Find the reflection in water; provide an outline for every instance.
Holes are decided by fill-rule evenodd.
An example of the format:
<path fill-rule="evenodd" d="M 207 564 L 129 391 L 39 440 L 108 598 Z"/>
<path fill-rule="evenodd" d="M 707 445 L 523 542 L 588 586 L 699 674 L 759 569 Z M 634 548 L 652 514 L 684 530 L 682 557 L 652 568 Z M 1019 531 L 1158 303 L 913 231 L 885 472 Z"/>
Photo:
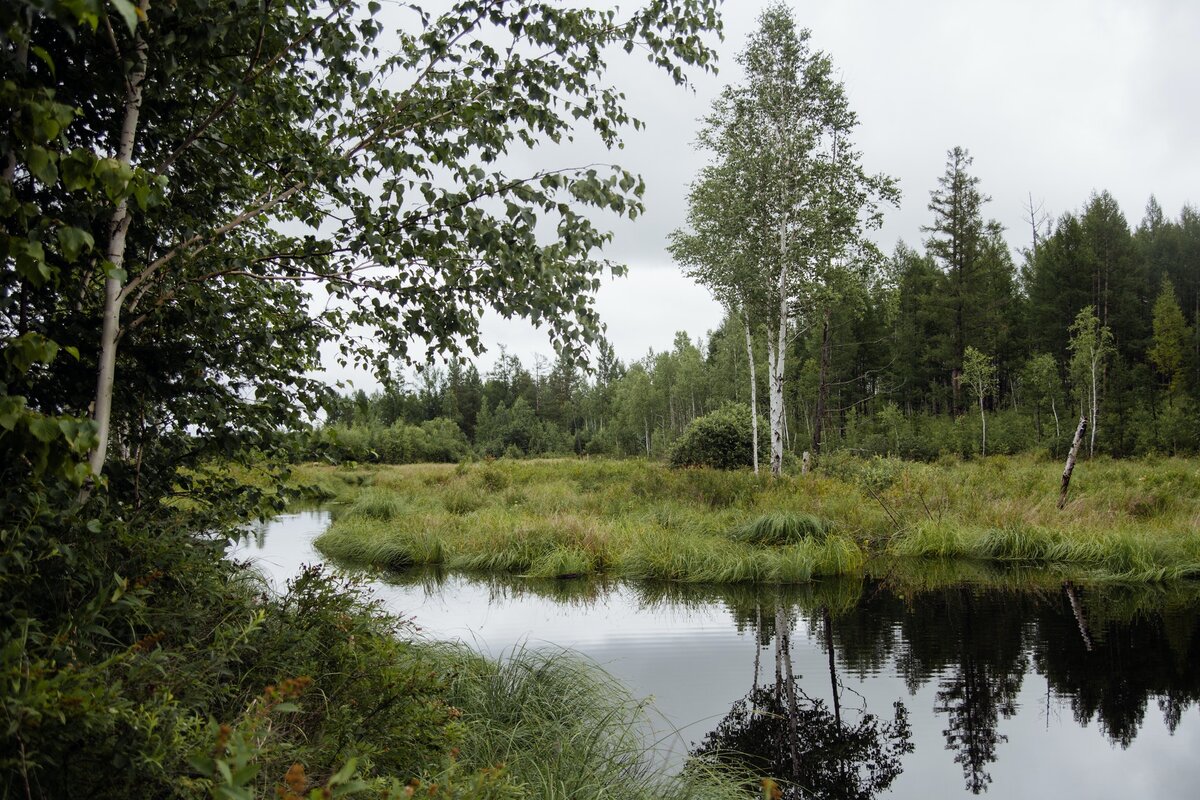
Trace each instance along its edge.
<path fill-rule="evenodd" d="M 730 759 L 758 774 L 782 781 L 785 797 L 872 797 L 887 788 L 903 769 L 903 757 L 913 750 L 906 706 L 897 698 L 891 720 L 882 721 L 859 703 L 856 723 L 843 719 L 843 688 L 837 672 L 838 659 L 860 677 L 895 670 L 912 696 L 931 682 L 935 688 L 931 711 L 940 721 L 945 747 L 962 770 L 965 790 L 975 795 L 989 790 L 999 745 L 1009 741 L 999 725 L 1017 715 L 1022 684 L 1033 668 L 1046 677 L 1048 696 L 1069 707 L 1080 726 L 1095 721 L 1112 744 L 1127 749 L 1137 736 L 1150 700 L 1155 700 L 1168 730 L 1174 734 L 1187 710 L 1200 702 L 1200 637 L 1194 588 L 1086 591 L 1069 583 L 1027 592 L 963 585 L 903 595 L 880 583 L 833 582 L 791 591 L 724 588 L 703 590 L 700 595 L 675 587 L 668 591 L 676 603 L 721 597 L 740 627 L 755 630 L 757 646 L 775 646 L 775 683 L 759 687 L 757 651 L 754 686 L 692 753 L 696 757 Z M 801 625 L 828 656 L 830 702 L 805 695 L 792 671 L 791 638 Z"/>
<path fill-rule="evenodd" d="M 1004 615 L 997 619 L 983 608 L 970 588 L 961 587 L 955 591 L 944 593 L 940 602 L 926 606 L 939 610 L 944 622 L 960 631 L 961 641 L 954 654 L 949 674 L 939 682 L 934 712 L 946 715 L 946 748 L 954 752 L 954 759 L 962 768 L 967 789 L 974 794 L 985 791 L 992 780 L 987 767 L 996 760 L 996 745 L 1008 739 L 997 731 L 999 718 L 1011 719 L 1017 712 L 1016 701 L 1028 664 L 1021 645 L 1021 623 L 1014 615 Z"/>
<path fill-rule="evenodd" d="M 833 620 L 828 607 L 822 609 L 832 700 L 828 705 L 821 699 L 808 696 L 798 684 L 791 657 L 793 621 L 782 607 L 775 607 L 770 637 L 774 639 L 775 682 L 765 687 L 758 687 L 761 646 L 756 646 L 754 684 L 748 696 L 735 702 L 730 712 L 693 752 L 693 758 L 734 763 L 739 770 L 771 778 L 779 783 L 782 798 L 831 797 L 868 800 L 889 787 L 901 771 L 901 756 L 913 751 L 906 707 L 898 699 L 893 705 L 893 718 L 887 722 L 866 711 L 865 702 L 852 712 L 856 718 L 852 724 L 843 718 L 842 686 L 838 677 L 833 646 Z M 763 631 L 761 609 L 756 609 L 760 638 Z"/>
<path fill-rule="evenodd" d="M 524 643 L 569 645 L 598 661 L 643 697 L 650 696 L 692 757 L 736 762 L 757 776 L 778 777 L 789 797 L 924 798 L 988 793 L 993 798 L 1061 795 L 1086 797 L 1191 796 L 1200 777 L 1200 585 L 1121 587 L 1072 586 L 1035 573 L 989 571 L 976 565 L 896 564 L 887 581 L 826 581 L 797 587 L 695 586 L 450 575 L 433 571 L 375 575 L 375 591 L 393 612 L 411 614 L 436 638 L 460 638 L 494 655 Z M 279 587 L 305 562 L 317 560 L 309 541 L 329 520 L 324 511 L 292 515 L 293 538 L 280 537 L 278 528 L 256 530 L 237 554 L 258 559 Z M 663 757 L 669 768 L 686 768 L 686 755 L 676 750 Z"/>

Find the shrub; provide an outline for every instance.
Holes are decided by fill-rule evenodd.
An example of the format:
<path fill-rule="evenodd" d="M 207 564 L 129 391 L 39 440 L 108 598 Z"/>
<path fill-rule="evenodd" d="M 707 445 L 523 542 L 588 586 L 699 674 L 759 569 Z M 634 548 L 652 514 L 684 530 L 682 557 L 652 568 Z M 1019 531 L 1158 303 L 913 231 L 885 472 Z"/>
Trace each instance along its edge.
<path fill-rule="evenodd" d="M 445 416 L 422 422 L 419 427 L 409 426 L 412 445 L 412 460 L 419 462 L 454 463 L 471 454 L 470 444 L 458 424 Z"/>
<path fill-rule="evenodd" d="M 719 410 L 693 420 L 675 444 L 670 453 L 671 467 L 703 466 L 726 470 L 752 466 L 752 446 L 751 417 L 749 407 L 743 404 L 727 404 Z M 761 461 L 769 450 L 766 422 L 759 418 L 759 452 Z"/>

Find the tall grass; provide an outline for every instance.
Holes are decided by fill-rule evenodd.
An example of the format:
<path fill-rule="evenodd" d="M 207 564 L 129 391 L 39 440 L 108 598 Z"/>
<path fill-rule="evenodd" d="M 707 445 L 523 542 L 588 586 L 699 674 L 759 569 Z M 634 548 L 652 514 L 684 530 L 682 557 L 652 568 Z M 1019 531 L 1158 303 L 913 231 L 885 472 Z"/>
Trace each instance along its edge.
<path fill-rule="evenodd" d="M 830 461 L 829 472 L 773 479 L 744 472 L 668 468 L 643 461 L 576 460 L 508 461 L 463 465 L 413 465 L 353 470 L 311 466 L 298 468 L 298 479 L 334 488 L 347 507 L 317 544 L 329 556 L 395 568 L 432 563 L 451 569 L 545 577 L 597 575 L 688 582 L 799 582 L 823 576 L 861 574 L 868 561 L 877 572 L 881 563 L 903 558 L 976 560 L 1011 565 L 1028 564 L 1109 579 L 1155 581 L 1194 576 L 1200 571 L 1200 462 L 1178 459 L 1118 463 L 1102 457 L 1079 464 L 1066 510 L 1056 508 L 1059 466 L 1033 457 L 1007 457 L 922 464 L 888 460 L 849 461 L 844 457 Z"/>
<path fill-rule="evenodd" d="M 811 515 L 778 512 L 764 515 L 748 523 L 733 528 L 729 535 L 734 540 L 754 545 L 769 546 L 789 545 L 811 540 L 823 541 L 833 526 L 830 522 Z"/>
<path fill-rule="evenodd" d="M 596 667 L 566 652 L 519 649 L 498 660 L 488 660 L 457 649 L 447 652 L 454 673 L 447 699 L 463 713 L 464 740 L 460 750 L 471 766 L 480 768 L 501 763 L 514 781 L 524 787 L 525 796 L 555 800 L 693 798 L 733 798 L 741 796 L 737 781 L 716 772 L 686 776 L 665 776 L 644 738 L 647 731 L 647 706 L 634 700 L 623 686 Z"/>

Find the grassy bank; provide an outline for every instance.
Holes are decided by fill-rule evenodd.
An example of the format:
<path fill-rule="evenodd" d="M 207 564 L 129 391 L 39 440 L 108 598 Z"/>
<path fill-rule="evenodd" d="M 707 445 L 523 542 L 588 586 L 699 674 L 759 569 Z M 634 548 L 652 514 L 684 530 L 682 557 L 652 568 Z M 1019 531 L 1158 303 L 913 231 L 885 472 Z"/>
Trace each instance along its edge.
<path fill-rule="evenodd" d="M 1056 508 L 1060 464 L 1028 456 L 930 464 L 830 457 L 817 474 L 770 479 L 745 472 L 674 470 L 647 462 L 590 460 L 502 461 L 475 464 L 353 468 L 308 465 L 299 469 L 297 478 L 341 503 L 333 524 L 316 545 L 333 558 L 394 569 L 436 564 L 449 569 L 553 577 L 591 575 L 701 583 L 794 583 L 822 576 L 882 573 L 909 559 L 957 559 L 1037 566 L 1075 576 L 1145 582 L 1200 576 L 1200 461 L 1179 459 L 1116 461 L 1100 458 L 1079 465 L 1066 508 Z"/>
<path fill-rule="evenodd" d="M 152 527 L 63 525 L 60 551 L 107 566 L 107 576 L 84 571 L 8 573 L 6 591 L 25 578 L 18 600 L 1 606 L 20 626 L 25 646 L 0 649 L 0 669 L 6 689 L 0 707 L 6 733 L 0 740 L 0 797 L 300 797 L 579 798 L 699 798 L 739 796 L 732 781 L 700 766 L 686 778 L 657 774 L 657 760 L 644 741 L 644 708 L 598 668 L 566 654 L 520 652 L 495 662 L 460 646 L 425 640 L 409 622 L 386 613 L 357 583 L 317 567 L 304 569 L 279 595 L 268 589 L 255 569 L 223 558 L 224 537 L 198 534 L 197 519 Z M 70 591 L 49 592 L 50 578 Z"/>

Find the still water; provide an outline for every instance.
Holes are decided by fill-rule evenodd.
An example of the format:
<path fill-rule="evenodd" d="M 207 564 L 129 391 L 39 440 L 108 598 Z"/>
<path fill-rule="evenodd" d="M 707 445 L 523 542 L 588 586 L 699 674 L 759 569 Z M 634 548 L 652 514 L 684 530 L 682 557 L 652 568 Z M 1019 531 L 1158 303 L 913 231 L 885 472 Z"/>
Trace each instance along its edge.
<path fill-rule="evenodd" d="M 372 586 L 390 610 L 412 617 L 428 637 L 460 640 L 495 657 L 517 647 L 566 646 L 603 666 L 655 709 L 652 735 L 667 766 L 678 767 L 698 749 L 742 752 L 760 772 L 792 776 L 819 797 L 942 798 L 985 794 L 990 797 L 1177 798 L 1200 796 L 1200 597 L 1194 588 L 1130 589 L 1048 585 L 1030 592 L 968 584 L 901 594 L 884 581 L 835 581 L 791 588 L 636 586 L 590 582 L 521 582 L 423 574 L 377 578 Z M 253 559 L 279 589 L 305 564 L 322 560 L 310 544 L 329 522 L 328 511 L 288 514 L 257 528 L 236 550 L 239 557 Z"/>

